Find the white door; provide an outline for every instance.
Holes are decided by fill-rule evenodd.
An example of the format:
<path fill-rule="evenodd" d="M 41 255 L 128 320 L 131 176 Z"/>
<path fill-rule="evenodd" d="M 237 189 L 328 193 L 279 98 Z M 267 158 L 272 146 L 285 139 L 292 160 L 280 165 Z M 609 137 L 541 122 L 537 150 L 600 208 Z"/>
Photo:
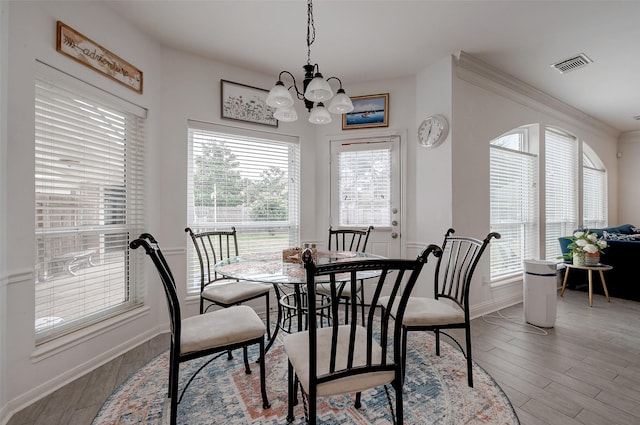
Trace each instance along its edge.
<path fill-rule="evenodd" d="M 366 251 L 392 258 L 401 258 L 401 170 L 400 136 L 388 136 L 334 141 L 331 142 L 330 225 L 335 228 L 346 227 L 363 227 L 374 226 Z"/>

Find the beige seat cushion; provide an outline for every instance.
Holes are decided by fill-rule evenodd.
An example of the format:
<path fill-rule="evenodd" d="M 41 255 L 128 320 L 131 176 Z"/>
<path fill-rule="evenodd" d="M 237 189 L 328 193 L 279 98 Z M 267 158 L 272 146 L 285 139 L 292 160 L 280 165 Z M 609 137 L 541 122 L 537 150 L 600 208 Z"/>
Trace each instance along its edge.
<path fill-rule="evenodd" d="M 316 292 L 321 295 L 331 296 L 331 284 L 316 284 Z M 351 286 L 348 282 L 344 287 L 340 297 L 346 297 L 351 298 Z M 357 280 L 356 291 L 359 293 L 362 282 Z M 336 286 L 336 293 L 339 289 L 339 286 Z"/>
<path fill-rule="evenodd" d="M 441 298 L 437 299 L 422 297 L 410 297 L 405 312 L 403 320 L 403 325 L 408 326 L 424 326 L 439 325 L 457 323 L 465 323 L 464 312 L 455 302 L 446 298 Z M 388 297 L 380 297 L 380 304 L 385 305 L 388 303 Z"/>
<path fill-rule="evenodd" d="M 182 329 L 180 345 L 180 353 L 184 354 L 246 341 L 264 336 L 266 329 L 265 325 L 253 309 L 248 306 L 234 306 L 200 315 L 190 317 L 182 320 Z"/>
<path fill-rule="evenodd" d="M 394 380 L 394 371 L 385 371 L 352 376 L 322 384 L 317 387 L 317 396 L 324 396 L 357 392 L 387 384 Z M 288 334 L 284 339 L 284 348 L 305 392 L 308 392 L 310 380 L 309 375 L 309 331 Z M 321 376 L 328 373 L 329 369 L 332 328 L 319 328 L 317 332 L 317 374 Z M 337 371 L 346 367 L 348 350 L 349 326 L 339 326 L 336 367 Z M 358 325 L 357 330 L 354 357 L 354 365 L 362 366 L 366 364 L 366 329 Z M 374 342 L 373 351 L 373 364 L 380 364 L 381 350 L 380 345 Z"/>
<path fill-rule="evenodd" d="M 231 279 L 222 279 L 205 287 L 201 294 L 202 297 L 210 301 L 217 302 L 224 304 L 234 304 L 253 297 L 269 292 L 272 286 L 256 282 L 244 281 L 238 281 Z"/>

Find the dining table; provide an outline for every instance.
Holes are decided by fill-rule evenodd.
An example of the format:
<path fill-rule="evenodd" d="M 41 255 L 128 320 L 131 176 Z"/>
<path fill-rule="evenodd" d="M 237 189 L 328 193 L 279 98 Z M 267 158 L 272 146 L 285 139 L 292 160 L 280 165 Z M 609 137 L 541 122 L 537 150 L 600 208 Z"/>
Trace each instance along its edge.
<path fill-rule="evenodd" d="M 304 306 L 304 287 L 307 281 L 305 269 L 300 258 L 286 261 L 281 251 L 279 252 L 249 253 L 234 257 L 216 263 L 214 267 L 215 272 L 228 278 L 254 282 L 272 284 L 278 301 L 277 322 L 265 349 L 265 353 L 272 346 L 280 329 L 287 332 L 291 332 L 291 318 L 297 318 L 297 331 L 302 330 L 304 309 L 298 306 Z M 378 258 L 385 258 L 377 254 L 351 251 L 324 251 L 318 250 L 315 254 L 315 260 L 317 264 L 322 264 Z M 377 270 L 358 273 L 357 278 L 364 280 L 379 276 L 381 272 Z M 319 311 L 326 311 L 330 308 L 332 300 L 321 298 L 317 307 Z M 323 276 L 316 279 L 316 284 L 330 284 L 329 276 Z M 348 275 L 336 275 L 336 282 L 340 283 L 349 279 Z M 288 287 L 292 292 L 286 292 Z"/>

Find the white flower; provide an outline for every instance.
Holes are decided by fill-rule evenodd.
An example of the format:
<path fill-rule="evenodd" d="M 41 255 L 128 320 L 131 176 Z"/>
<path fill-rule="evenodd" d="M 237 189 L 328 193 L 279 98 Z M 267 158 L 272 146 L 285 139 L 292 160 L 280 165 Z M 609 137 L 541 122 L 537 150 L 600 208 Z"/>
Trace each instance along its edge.
<path fill-rule="evenodd" d="M 581 247 L 585 247 L 588 243 L 588 241 L 584 239 L 577 239 L 575 242 L 577 246 Z"/>
<path fill-rule="evenodd" d="M 597 242 L 598 238 L 597 234 L 593 233 L 587 235 L 587 239 L 594 243 Z"/>
<path fill-rule="evenodd" d="M 582 237 L 584 234 L 584 232 L 582 231 L 577 231 L 573 234 L 574 238 L 578 239 Z"/>
<path fill-rule="evenodd" d="M 595 253 L 599 252 L 599 249 L 597 245 L 591 244 L 585 244 L 583 248 L 585 252 L 591 253 Z"/>
<path fill-rule="evenodd" d="M 606 248 L 607 246 L 607 242 L 604 240 L 599 240 L 598 242 L 597 240 L 597 245 L 598 245 L 600 249 Z"/>

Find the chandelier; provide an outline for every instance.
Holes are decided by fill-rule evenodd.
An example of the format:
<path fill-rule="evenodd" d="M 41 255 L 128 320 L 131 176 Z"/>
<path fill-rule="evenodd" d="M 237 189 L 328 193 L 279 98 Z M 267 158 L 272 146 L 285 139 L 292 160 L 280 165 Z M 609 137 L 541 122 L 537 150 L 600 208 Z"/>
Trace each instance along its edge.
<path fill-rule="evenodd" d="M 353 110 L 354 106 L 342 87 L 342 81 L 336 77 L 330 77 L 325 80 L 320 72 L 318 64 L 311 64 L 311 46 L 315 40 L 315 28 L 313 14 L 312 0 L 307 0 L 308 17 L 307 24 L 307 64 L 303 66 L 304 71 L 303 90 L 299 91 L 294 75 L 288 71 L 281 71 L 275 85 L 270 91 L 266 99 L 267 105 L 275 108 L 274 117 L 280 121 L 289 122 L 297 120 L 297 115 L 294 105 L 294 100 L 289 90 L 293 88 L 298 99 L 303 100 L 307 109 L 310 113 L 309 122 L 316 124 L 323 124 L 330 123 L 332 119 L 329 113 L 338 114 L 344 114 Z M 291 77 L 293 83 L 290 87 L 286 88 L 282 80 L 284 74 Z M 338 80 L 339 88 L 334 96 L 332 88 L 329 84 L 329 80 Z M 328 109 L 323 103 L 331 99 Z"/>

